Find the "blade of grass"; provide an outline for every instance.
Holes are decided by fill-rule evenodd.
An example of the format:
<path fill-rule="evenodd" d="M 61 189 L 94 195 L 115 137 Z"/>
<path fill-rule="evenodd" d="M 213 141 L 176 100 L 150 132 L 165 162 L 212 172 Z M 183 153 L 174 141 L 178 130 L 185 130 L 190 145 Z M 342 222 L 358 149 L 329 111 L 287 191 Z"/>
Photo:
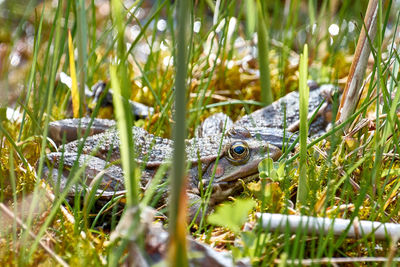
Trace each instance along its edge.
<path fill-rule="evenodd" d="M 121 147 L 126 150 L 121 152 L 122 165 L 127 176 L 127 178 L 125 186 L 127 190 L 127 206 L 136 205 L 138 204 L 138 192 L 137 183 L 134 171 L 135 163 L 133 160 L 135 155 L 134 146 L 131 133 L 133 119 L 129 102 L 132 90 L 132 87 L 129 78 L 128 72 L 129 68 L 127 65 L 126 61 L 123 61 L 126 49 L 124 38 L 125 28 L 122 4 L 118 1 L 112 1 L 112 13 L 115 18 L 116 27 L 118 31 L 117 42 L 117 59 L 118 65 L 113 64 L 110 70 L 111 78 L 111 84 L 114 91 L 113 100 L 115 104 L 115 114 L 117 121 L 117 126 L 120 131 L 121 139 Z"/>
<path fill-rule="evenodd" d="M 74 118 L 78 118 L 80 114 L 81 101 L 80 100 L 80 93 L 78 90 L 78 86 L 76 72 L 74 54 L 74 50 L 72 40 L 71 33 L 72 32 L 68 31 L 68 42 L 69 54 L 70 74 L 72 83 L 71 86 L 71 96 L 72 100 L 73 114 Z"/>
<path fill-rule="evenodd" d="M 188 65 L 188 34 L 190 22 L 191 8 L 190 1 L 182 0 L 178 0 L 176 5 L 178 17 L 177 29 L 176 48 L 174 52 L 175 56 L 175 69 L 176 73 L 175 84 L 175 111 L 174 116 L 175 122 L 173 134 L 174 138 L 174 146 L 171 181 L 171 193 L 169 207 L 170 222 L 169 226 L 170 240 L 169 242 L 170 246 L 168 252 L 169 266 L 188 266 L 186 246 L 186 213 L 187 205 L 185 205 L 185 193 L 186 189 L 185 176 L 185 171 L 186 167 L 185 160 L 186 117 L 186 91 L 187 81 L 186 81 Z"/>
<path fill-rule="evenodd" d="M 377 93 L 377 96 L 380 96 L 380 90 L 384 91 L 386 87 L 384 84 L 388 82 L 384 80 L 384 75 L 381 64 L 382 58 L 382 0 L 379 0 L 377 4 L 376 9 L 372 13 L 376 14 L 375 19 L 369 23 L 373 24 L 370 27 L 373 32 L 371 34 L 370 32 L 366 33 L 367 38 L 372 42 L 377 34 L 377 52 L 375 64 L 377 73 L 377 85 L 376 89 Z M 377 179 L 382 166 L 382 161 L 383 147 L 380 141 L 383 137 L 378 129 L 380 129 L 380 120 L 378 119 L 376 121 L 376 129 L 374 137 L 375 152 L 375 156 L 371 175 L 369 180 L 372 186 L 372 192 L 373 198 L 376 193 L 377 187 L 380 185 Z M 380 118 L 379 117 L 380 111 L 380 97 L 378 97 L 376 103 L 376 118 Z M 375 218 L 377 210 L 375 206 L 372 211 Z M 368 47 L 372 46 L 371 43 Z M 370 18 L 371 20 L 374 18 Z"/>
<path fill-rule="evenodd" d="M 338 131 L 344 128 L 347 124 L 351 123 L 354 119 L 364 111 L 375 101 L 376 101 L 377 97 L 374 97 L 368 101 L 363 105 L 362 104 L 361 108 L 354 113 L 345 121 L 340 124 L 334 126 L 331 130 L 319 137 L 311 141 L 308 145 L 308 149 L 312 147 L 314 145 L 332 135 Z M 292 162 L 298 157 L 299 157 L 299 153 L 298 153 L 293 156 L 287 160 L 288 164 Z"/>
<path fill-rule="evenodd" d="M 87 65 L 87 46 L 88 40 L 87 42 L 88 31 L 86 19 L 86 15 L 85 0 L 77 0 L 79 1 L 74 1 L 76 6 L 76 13 L 77 35 L 78 61 L 77 60 L 78 65 L 79 82 L 79 114 L 81 118 L 85 113 L 85 92 Z"/>
<path fill-rule="evenodd" d="M 303 53 L 300 57 L 300 69 L 299 88 L 299 92 L 300 118 L 300 131 L 299 135 L 300 143 L 300 153 L 299 172 L 299 176 L 297 197 L 297 201 L 300 205 L 301 209 L 306 207 L 307 203 L 308 195 L 307 166 L 307 147 L 308 125 L 308 107 L 309 89 L 307 84 L 308 70 L 307 72 L 308 62 L 308 50 L 307 45 L 304 45 Z"/>
<path fill-rule="evenodd" d="M 96 9 L 95 0 L 91 0 L 90 2 L 91 18 L 89 19 L 90 23 L 90 29 L 87 31 L 90 31 L 89 42 L 88 64 L 87 79 L 87 83 L 89 84 L 93 84 L 93 81 L 91 76 L 90 78 L 91 68 L 92 68 L 97 65 L 96 64 L 96 56 L 95 52 L 97 48 L 97 37 L 96 33 L 97 29 L 96 16 Z"/>
<path fill-rule="evenodd" d="M 42 32 L 44 13 L 44 9 L 45 5 L 43 5 L 42 11 L 40 17 L 40 19 L 37 31 L 35 35 L 34 49 L 32 63 L 33 61 L 32 67 L 30 70 L 29 78 L 28 79 L 27 92 L 24 104 L 25 106 L 28 105 L 28 102 L 31 96 L 32 89 L 34 81 L 34 79 L 36 71 L 36 65 L 38 57 L 39 48 L 39 44 L 41 43 Z M 21 139 L 25 121 L 27 109 L 23 108 L 24 111 L 22 117 L 20 129 L 17 141 L 18 143 Z"/>
<path fill-rule="evenodd" d="M 63 191 L 59 194 L 57 198 L 53 200 L 53 204 L 51 209 L 48 214 L 44 222 L 42 223 L 38 233 L 37 232 L 36 238 L 32 244 L 29 249 L 28 260 L 32 257 L 34 252 L 36 251 L 39 244 L 43 236 L 48 228 L 55 217 L 59 212 L 60 207 L 65 200 L 72 187 L 77 183 L 83 174 L 86 168 L 87 162 L 84 162 L 73 174 L 69 179 L 68 183 L 65 187 Z M 38 179 L 38 189 L 42 188 Z M 32 199 L 32 206 L 36 207 L 35 203 Z M 27 226 L 26 231 L 30 230 L 31 226 Z M 37 204 L 37 199 L 36 202 Z"/>
<path fill-rule="evenodd" d="M 270 83 L 269 57 L 269 51 L 267 23 L 264 14 L 264 9 L 262 4 L 260 0 L 257 0 L 257 7 L 258 11 L 257 15 L 258 21 L 257 29 L 258 39 L 258 50 L 259 68 L 260 74 L 261 96 L 261 101 L 266 105 L 272 103 L 272 93 Z"/>
<path fill-rule="evenodd" d="M 245 0 L 244 5 L 245 5 L 246 17 L 246 34 L 248 39 L 250 39 L 252 35 L 255 31 L 256 27 L 256 17 L 253 15 L 257 12 L 256 9 L 255 1 L 253 0 Z"/>
<path fill-rule="evenodd" d="M 14 206 L 14 214 L 18 214 L 18 207 L 17 202 L 16 181 L 16 177 L 14 167 L 14 153 L 13 149 L 10 149 L 9 158 L 9 159 L 10 181 L 12 189 L 13 198 Z M 16 252 L 17 250 L 17 239 L 18 241 L 17 234 L 17 221 L 13 220 L 12 232 L 13 244 L 13 248 Z M 14 259 L 17 263 L 16 259 L 17 255 L 14 255 L 15 259 Z"/>
<path fill-rule="evenodd" d="M 148 206 L 151 202 L 152 199 L 156 193 L 157 189 L 157 186 L 161 184 L 167 172 L 170 167 L 170 163 L 166 163 L 162 165 L 161 165 L 157 171 L 148 188 L 145 192 L 142 200 L 141 203 L 144 206 Z"/>
<path fill-rule="evenodd" d="M 120 77 L 117 73 L 117 66 L 113 65 L 110 68 L 111 83 L 114 91 L 113 98 L 114 103 L 115 107 L 115 115 L 117 122 L 117 126 L 120 133 L 121 160 L 125 175 L 125 186 L 127 190 L 127 206 L 133 206 L 138 204 L 137 183 L 135 175 L 134 161 L 131 159 L 134 159 L 133 143 L 131 131 L 132 127 L 126 118 L 130 116 L 126 114 L 128 113 L 130 114 L 130 109 L 126 107 L 126 102 L 128 102 L 126 98 L 121 97 L 121 87 L 119 83 L 119 77 Z"/>
<path fill-rule="evenodd" d="M 214 74 L 218 65 L 215 60 L 213 65 L 209 71 L 205 70 L 200 78 L 200 82 L 199 86 L 198 95 L 195 100 L 193 106 L 197 106 L 197 108 L 193 108 L 189 110 L 190 116 L 188 125 L 196 128 L 198 125 L 201 112 L 206 109 L 210 107 L 208 104 L 211 100 L 211 97 L 216 87 L 212 87 L 210 92 L 206 90 L 210 87 Z M 223 40 L 218 40 L 218 46 L 217 50 L 215 54 L 215 58 L 223 57 L 221 56 L 224 45 L 226 38 L 220 38 Z M 211 42 L 210 46 L 209 51 L 206 52 L 207 56 L 205 62 L 209 62 L 211 54 L 213 56 L 213 48 L 214 42 Z M 206 36 L 211 36 L 212 33 L 212 39 L 216 38 L 216 31 L 217 23 L 212 29 Z M 226 31 L 227 23 L 225 23 L 221 32 L 225 35 Z M 222 102 L 218 102 L 210 105 L 219 105 L 223 106 Z M 236 100 L 226 102 L 227 106 L 231 103 Z M 206 64 L 204 68 L 208 68 L 208 64 Z M 207 97 L 207 92 L 210 94 Z M 204 42 L 208 42 L 205 39 Z"/>
<path fill-rule="evenodd" d="M 393 70 L 393 74 L 396 76 L 391 76 L 390 79 L 390 92 L 395 92 L 396 87 L 397 88 L 396 92 L 391 104 L 389 113 L 387 117 L 387 122 L 386 122 L 384 131 L 383 135 L 381 139 L 381 145 L 383 146 L 387 139 L 390 135 L 394 135 L 396 130 L 395 125 L 395 118 L 397 117 L 396 112 L 397 107 L 400 100 L 400 90 L 398 84 L 395 87 L 395 83 L 399 78 L 399 61 L 397 58 L 394 63 Z M 386 153 L 389 149 L 389 147 L 386 147 Z"/>
<path fill-rule="evenodd" d="M 126 54 L 125 38 L 124 37 L 126 24 L 124 22 L 125 14 L 122 3 L 118 0 L 111 1 L 112 14 L 117 32 L 116 43 L 117 41 L 115 63 L 110 66 L 111 85 L 114 91 L 113 98 L 115 116 L 120 137 L 121 157 L 122 166 L 124 171 L 124 177 L 126 192 L 126 211 L 133 207 L 138 206 L 139 202 L 138 195 L 139 186 L 138 179 L 140 174 L 136 172 L 137 168 L 135 161 L 136 157 L 134 143 L 132 137 L 133 116 L 132 115 L 129 100 L 132 93 L 132 87 L 128 76 L 129 67 L 124 59 Z M 118 266 L 122 254 L 129 242 L 129 240 L 125 238 L 121 244 L 113 248 L 110 257 L 109 265 L 113 266 Z M 138 209 L 133 218 L 131 227 L 137 228 L 140 223 L 140 210 Z M 142 240 L 139 235 L 139 240 Z"/>
<path fill-rule="evenodd" d="M 82 176 L 85 171 L 86 166 L 88 162 L 84 162 L 80 166 L 79 161 L 75 161 L 75 162 L 70 170 L 70 174 L 66 184 L 64 190 L 58 194 L 57 199 L 52 198 L 53 206 L 45 220 L 42 224 L 40 228 L 36 238 L 29 251 L 29 258 L 31 258 L 34 252 L 35 252 L 40 241 L 45 232 L 56 215 L 59 211 L 61 205 L 66 199 L 67 194 L 69 193 L 71 188 L 75 185 Z M 88 128 L 83 135 L 82 142 L 79 144 L 77 153 L 79 158 L 82 152 L 83 145 L 90 132 L 90 128 L 93 122 L 93 118 L 89 123 Z M 44 185 L 38 180 L 39 185 L 34 189 L 39 190 L 43 189 Z M 94 110 L 94 116 L 97 114 L 100 107 L 99 103 Z M 36 205 L 33 201 L 38 201 L 33 199 L 31 206 L 36 207 Z M 77 223 L 74 225 L 77 230 L 79 223 Z M 37 193 L 34 191 L 34 198 Z M 77 206 L 73 208 L 77 211 Z M 103 261 L 101 256 L 98 257 Z M 73 221 L 78 222 L 77 219 Z M 63 163 L 59 166 L 62 167 Z M 30 220 L 27 221 L 30 222 Z"/>

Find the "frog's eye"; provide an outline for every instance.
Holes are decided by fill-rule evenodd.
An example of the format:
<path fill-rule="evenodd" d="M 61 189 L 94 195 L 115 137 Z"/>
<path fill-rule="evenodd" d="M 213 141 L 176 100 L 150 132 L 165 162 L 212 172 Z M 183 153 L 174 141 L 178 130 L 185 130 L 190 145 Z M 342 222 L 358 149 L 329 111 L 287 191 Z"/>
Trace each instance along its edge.
<path fill-rule="evenodd" d="M 228 160 L 233 163 L 237 164 L 241 164 L 246 163 L 250 156 L 248 144 L 244 141 L 237 141 L 232 143 L 228 151 Z"/>

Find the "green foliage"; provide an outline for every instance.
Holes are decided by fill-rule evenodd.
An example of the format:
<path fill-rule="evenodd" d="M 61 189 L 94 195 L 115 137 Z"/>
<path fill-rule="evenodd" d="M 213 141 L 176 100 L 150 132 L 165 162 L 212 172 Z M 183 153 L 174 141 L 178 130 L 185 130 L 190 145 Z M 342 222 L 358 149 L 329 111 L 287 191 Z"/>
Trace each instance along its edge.
<path fill-rule="evenodd" d="M 285 170 L 286 165 L 285 161 L 274 162 L 271 158 L 266 158 L 260 162 L 258 166 L 259 174 L 260 178 L 264 179 L 269 178 L 273 181 L 278 182 L 284 180 Z"/>
<path fill-rule="evenodd" d="M 238 234 L 242 226 L 246 220 L 250 211 L 255 207 L 256 203 L 253 199 L 237 199 L 233 202 L 225 203 L 217 207 L 214 213 L 210 214 L 207 219 L 208 223 L 215 225 L 221 226 L 225 227 L 234 232 Z"/>

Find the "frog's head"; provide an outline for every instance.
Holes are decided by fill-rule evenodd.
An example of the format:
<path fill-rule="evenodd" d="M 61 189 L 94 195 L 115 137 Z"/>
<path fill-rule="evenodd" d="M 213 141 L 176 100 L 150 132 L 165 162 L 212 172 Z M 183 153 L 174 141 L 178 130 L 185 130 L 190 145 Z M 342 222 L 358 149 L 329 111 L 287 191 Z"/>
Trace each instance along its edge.
<path fill-rule="evenodd" d="M 211 181 L 213 190 L 211 198 L 213 202 L 218 202 L 223 200 L 242 187 L 242 181 L 246 182 L 255 179 L 258 175 L 258 165 L 262 159 L 269 157 L 276 161 L 281 156 L 281 150 L 267 141 L 253 137 L 247 129 L 242 127 L 236 127 L 230 129 L 226 134 L 227 141 L 222 149 L 220 157 L 209 164 L 204 172 L 203 171 L 202 182 L 204 189 Z"/>

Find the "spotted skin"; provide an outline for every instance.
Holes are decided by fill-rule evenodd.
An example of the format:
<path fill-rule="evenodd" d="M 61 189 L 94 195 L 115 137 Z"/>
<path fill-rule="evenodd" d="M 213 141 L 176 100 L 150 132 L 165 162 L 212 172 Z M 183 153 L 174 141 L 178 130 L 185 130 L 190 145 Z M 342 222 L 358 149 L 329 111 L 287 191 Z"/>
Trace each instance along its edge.
<path fill-rule="evenodd" d="M 234 123 L 223 114 L 218 114 L 204 123 L 195 138 L 185 140 L 188 166 L 188 185 L 187 190 L 189 198 L 193 203 L 200 199 L 201 192 L 211 183 L 212 191 L 210 199 L 211 206 L 224 200 L 243 188 L 243 182 L 251 181 L 258 177 L 258 165 L 261 160 L 267 157 L 277 160 L 281 154 L 282 142 L 292 143 L 296 136 L 291 133 L 283 134 L 283 110 L 286 105 L 287 126 L 294 123 L 298 120 L 298 92 L 293 92 L 270 105 L 240 119 Z M 109 129 L 89 137 L 85 140 L 75 140 L 59 148 L 59 152 L 54 152 L 47 155 L 47 165 L 44 171 L 45 176 L 63 191 L 69 179 L 69 171 L 76 161 L 80 167 L 85 165 L 84 179 L 80 181 L 78 189 L 91 188 L 96 175 L 102 175 L 97 194 L 107 197 L 124 192 L 124 185 L 123 172 L 120 166 L 120 142 L 119 135 L 112 122 L 94 118 L 93 125 L 109 125 Z M 142 128 L 132 127 L 132 135 L 136 151 L 136 164 L 141 167 L 142 175 L 140 180 L 142 189 L 146 190 L 154 177 L 159 167 L 170 162 L 173 154 L 173 140 L 149 134 Z M 54 135 L 59 138 L 69 132 L 76 136 L 77 131 L 72 127 L 77 124 L 76 118 L 53 122 L 50 126 L 50 136 Z M 316 88 L 310 92 L 309 112 L 313 112 L 315 108 L 331 94 L 334 87 L 327 85 Z M 311 129 L 311 134 L 322 132 L 327 123 L 323 117 L 318 117 Z M 78 124 L 88 124 L 90 119 L 83 119 Z M 82 154 L 78 156 L 79 146 L 82 146 Z M 60 172 L 56 169 L 62 165 L 64 169 Z M 194 205 L 193 214 L 197 209 L 199 205 Z M 75 192 L 72 190 L 69 195 L 73 196 Z M 164 200 L 167 194 L 163 194 Z"/>

